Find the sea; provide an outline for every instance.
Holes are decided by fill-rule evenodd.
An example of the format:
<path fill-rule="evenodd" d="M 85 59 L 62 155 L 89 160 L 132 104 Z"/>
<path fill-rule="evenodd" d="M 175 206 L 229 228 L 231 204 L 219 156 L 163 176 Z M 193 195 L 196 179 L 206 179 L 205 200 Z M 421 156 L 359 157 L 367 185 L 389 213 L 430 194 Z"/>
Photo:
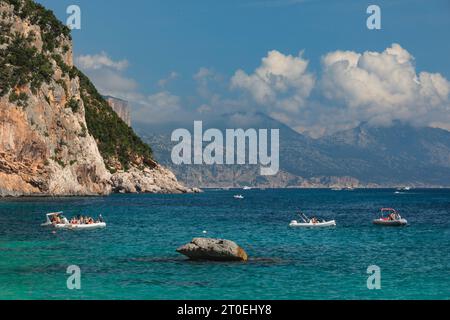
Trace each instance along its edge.
<path fill-rule="evenodd" d="M 401 192 L 391 189 L 363 189 L 335 191 L 322 189 L 254 189 L 250 190 L 207 190 L 200 194 L 174 195 L 114 195 L 106 197 L 57 198 L 21 198 L 0 200 L 0 299 L 25 299 L 64 300 L 93 299 L 109 300 L 126 299 L 136 300 L 189 299 L 306 299 L 310 300 L 341 299 L 450 299 L 450 189 L 417 189 Z M 247 263 L 193 262 L 176 252 L 177 247 L 189 242 L 196 237 L 207 237 L 233 240 L 246 250 L 250 258 Z M 97 217 L 100 213 L 107 223 L 107 229 L 91 231 L 58 231 L 41 225 L 45 220 L 45 213 L 63 210 L 66 217 L 81 215 Z M 299 211 L 308 215 L 336 221 L 337 227 L 319 229 L 297 229 L 288 227 L 291 220 L 299 220 Z M 410 224 L 405 227 L 382 227 L 371 224 L 385 206 L 395 208 Z M 235 194 L 242 194 L 244 199 L 233 199 Z"/>

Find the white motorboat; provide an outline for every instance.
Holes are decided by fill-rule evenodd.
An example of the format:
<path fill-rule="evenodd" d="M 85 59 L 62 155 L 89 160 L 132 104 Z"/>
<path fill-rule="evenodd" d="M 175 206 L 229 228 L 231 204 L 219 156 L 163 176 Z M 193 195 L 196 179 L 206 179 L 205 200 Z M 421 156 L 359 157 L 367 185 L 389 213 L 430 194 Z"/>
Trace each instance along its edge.
<path fill-rule="evenodd" d="M 373 224 L 383 226 L 406 226 L 408 223 L 408 221 L 400 216 L 400 215 L 395 209 L 389 208 L 385 208 L 381 209 L 381 217 L 377 219 L 373 220 Z M 386 218 L 385 213 L 387 213 L 387 217 Z"/>
<path fill-rule="evenodd" d="M 103 221 L 98 221 L 93 223 L 87 224 L 83 224 L 79 223 L 75 224 L 69 222 L 67 218 L 63 214 L 63 212 L 57 212 L 51 213 L 46 214 L 46 222 L 40 225 L 46 227 L 54 227 L 55 229 L 70 230 L 90 230 L 101 229 L 106 227 L 106 223 Z"/>
<path fill-rule="evenodd" d="M 323 220 L 319 221 L 317 218 L 310 219 L 305 215 L 302 213 L 300 213 L 300 216 L 303 221 L 304 222 L 300 222 L 296 220 L 291 221 L 289 225 L 291 227 L 315 228 L 331 227 L 336 226 L 336 221 L 334 220 L 327 221 Z"/>
<path fill-rule="evenodd" d="M 252 190 L 252 188 L 248 186 L 244 186 L 243 189 L 244 190 Z"/>
<path fill-rule="evenodd" d="M 234 195 L 234 199 L 244 199 L 244 196 L 242 195 Z"/>
<path fill-rule="evenodd" d="M 295 220 L 292 220 L 289 226 L 291 227 L 295 227 L 314 228 L 329 227 L 336 226 L 336 224 L 335 220 L 326 221 L 318 222 L 314 223 L 310 221 L 311 222 L 304 223 L 306 222 L 299 222 Z"/>

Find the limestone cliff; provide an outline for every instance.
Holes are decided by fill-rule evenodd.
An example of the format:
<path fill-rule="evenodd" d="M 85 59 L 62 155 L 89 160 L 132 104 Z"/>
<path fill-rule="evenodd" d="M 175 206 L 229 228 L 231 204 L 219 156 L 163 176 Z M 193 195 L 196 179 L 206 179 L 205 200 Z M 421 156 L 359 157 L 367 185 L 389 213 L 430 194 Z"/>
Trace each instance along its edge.
<path fill-rule="evenodd" d="M 127 101 L 113 97 L 109 96 L 104 96 L 104 98 L 108 103 L 111 107 L 125 123 L 129 126 L 131 126 L 131 115 L 129 105 Z"/>
<path fill-rule="evenodd" d="M 103 195 L 113 191 L 136 192 L 186 192 L 190 191 L 179 184 L 174 176 L 153 161 L 151 151 L 115 113 L 84 75 L 73 66 L 71 37 L 68 29 L 57 20 L 51 12 L 30 0 L 0 0 L 0 196 L 41 195 Z"/>

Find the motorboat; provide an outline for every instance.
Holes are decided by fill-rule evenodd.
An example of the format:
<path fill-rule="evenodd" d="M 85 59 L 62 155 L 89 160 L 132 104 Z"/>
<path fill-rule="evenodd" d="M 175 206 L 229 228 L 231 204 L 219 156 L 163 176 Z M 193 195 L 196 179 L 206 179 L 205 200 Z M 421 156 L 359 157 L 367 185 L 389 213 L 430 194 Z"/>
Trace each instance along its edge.
<path fill-rule="evenodd" d="M 244 199 L 244 196 L 242 195 L 234 195 L 234 199 Z"/>
<path fill-rule="evenodd" d="M 383 226 L 406 226 L 408 223 L 406 219 L 402 218 L 400 214 L 394 209 L 390 208 L 382 208 L 381 211 L 381 217 L 377 219 L 373 220 L 373 224 Z"/>
<path fill-rule="evenodd" d="M 243 189 L 244 190 L 252 190 L 252 188 L 248 186 L 244 186 Z"/>
<path fill-rule="evenodd" d="M 305 214 L 301 213 L 299 215 L 303 222 L 300 222 L 296 220 L 291 221 L 289 225 L 291 227 L 315 228 L 331 227 L 336 226 L 336 221 L 334 220 L 330 220 L 328 221 L 324 220 L 320 220 L 313 218 L 314 219 L 309 219 Z"/>
<path fill-rule="evenodd" d="M 70 223 L 68 219 L 63 215 L 63 212 L 57 212 L 51 213 L 46 214 L 46 222 L 40 225 L 46 227 L 54 227 L 55 229 L 66 230 L 92 230 L 105 228 L 106 224 L 100 216 L 100 220 L 90 224 L 84 223 Z"/>

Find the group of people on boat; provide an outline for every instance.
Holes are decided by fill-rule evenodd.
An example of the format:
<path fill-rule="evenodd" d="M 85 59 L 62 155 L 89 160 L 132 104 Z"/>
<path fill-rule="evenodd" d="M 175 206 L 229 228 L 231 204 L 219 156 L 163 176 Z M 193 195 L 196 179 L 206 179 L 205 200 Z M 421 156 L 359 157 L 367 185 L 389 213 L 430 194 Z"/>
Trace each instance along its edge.
<path fill-rule="evenodd" d="M 53 215 L 55 216 L 51 216 L 50 221 L 53 225 L 63 224 L 67 224 L 68 223 L 74 225 L 86 225 L 99 223 L 104 222 L 103 219 L 102 215 L 99 215 L 98 219 L 96 220 L 95 221 L 92 217 L 79 215 L 77 217 L 73 217 L 69 222 L 64 216 L 60 215 Z"/>
<path fill-rule="evenodd" d="M 99 215 L 98 219 L 96 220 L 95 221 L 92 217 L 79 215 L 78 216 L 73 218 L 70 220 L 70 224 L 75 225 L 81 225 L 85 224 L 88 225 L 93 224 L 100 223 L 104 222 L 102 216 L 103 215 Z"/>

